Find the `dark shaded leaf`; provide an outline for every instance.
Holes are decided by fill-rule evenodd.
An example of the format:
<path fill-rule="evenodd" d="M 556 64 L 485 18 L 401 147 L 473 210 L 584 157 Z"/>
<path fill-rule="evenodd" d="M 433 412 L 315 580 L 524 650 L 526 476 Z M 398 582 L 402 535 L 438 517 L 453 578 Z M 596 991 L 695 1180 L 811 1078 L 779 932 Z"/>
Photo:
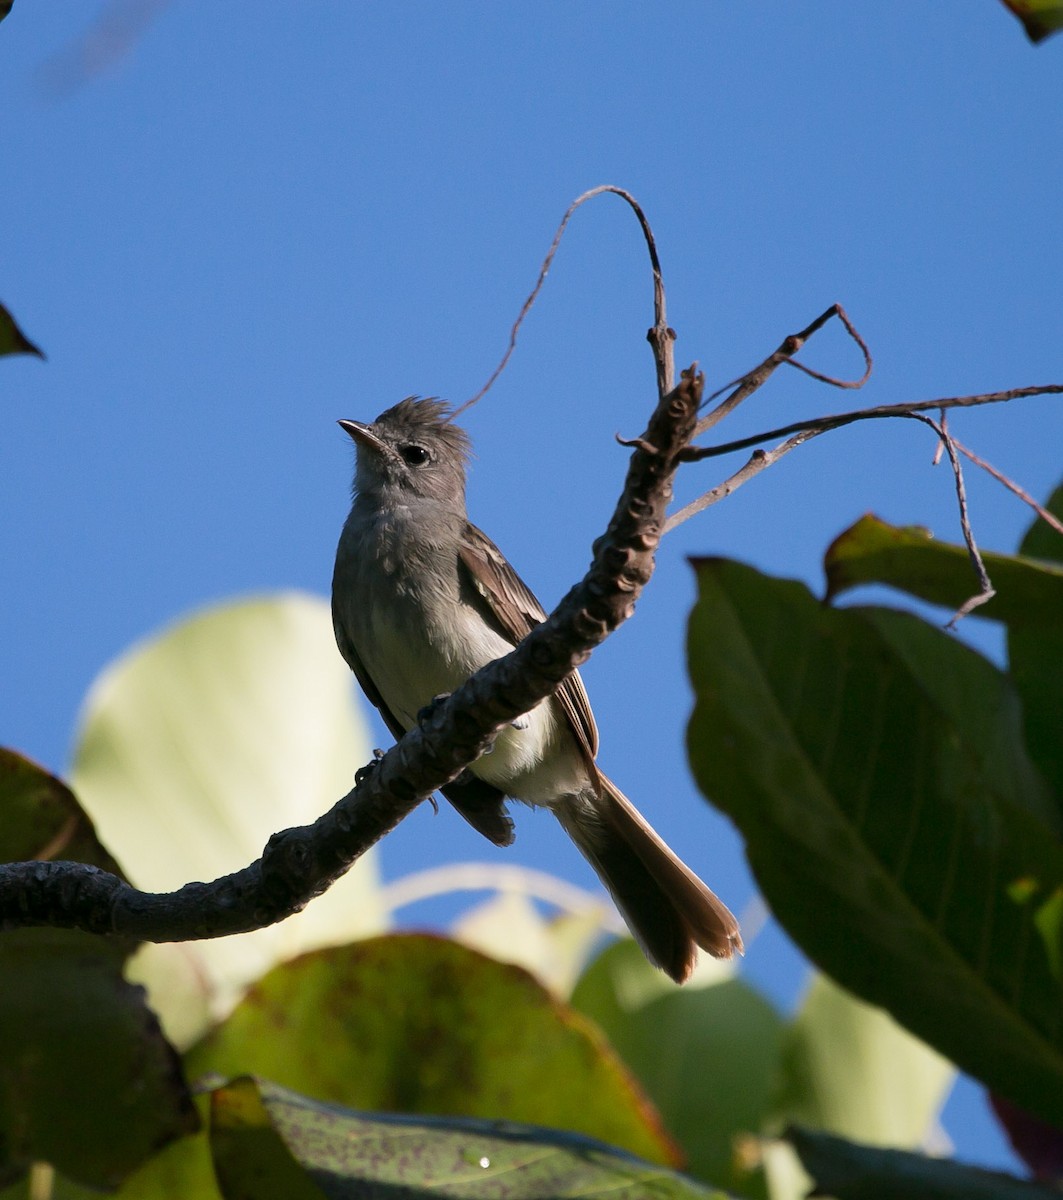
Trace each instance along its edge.
<path fill-rule="evenodd" d="M 223 1200 L 216 1181 L 207 1129 L 209 1124 L 209 1097 L 199 1096 L 195 1099 L 204 1126 L 199 1132 L 173 1141 L 127 1177 L 116 1191 L 110 1194 L 110 1200 Z M 99 1200 L 100 1192 L 71 1182 L 61 1175 L 56 1175 L 49 1200 Z M 27 1200 L 24 1183 L 16 1195 L 0 1192 L 0 1200 Z"/>
<path fill-rule="evenodd" d="M 0 748 L 0 862 L 62 859 L 92 864 L 112 873 L 121 875 L 120 868 L 98 838 L 92 823 L 67 785 L 30 760 L 11 750 Z"/>
<path fill-rule="evenodd" d="M 678 1154 L 647 1098 L 594 1026 L 550 994 L 522 969 L 498 963 L 444 938 L 404 935 L 371 939 L 345 947 L 308 954 L 265 975 L 225 1024 L 189 1054 L 189 1072 L 230 1075 L 249 1070 L 302 1092 L 357 1108 L 508 1119 L 568 1129 L 606 1140 L 647 1158 L 673 1164 Z"/>
<path fill-rule="evenodd" d="M 1063 1129 L 1056 1125 L 1051 1125 L 1029 1114 L 1005 1098 L 989 1093 L 988 1099 L 1000 1123 L 1006 1132 L 1013 1148 L 1031 1169 L 1036 1177 L 1041 1180 L 1063 1182 Z"/>
<path fill-rule="evenodd" d="M 503 1121 L 404 1117 L 354 1112 L 312 1101 L 262 1079 L 238 1078 L 212 1092 L 211 1140 L 217 1176 L 226 1199 L 275 1197 L 279 1200 L 414 1200 L 418 1197 L 452 1197 L 464 1200 L 596 1200 L 726 1200 L 723 1196 L 667 1170 L 649 1165 L 604 1144 L 569 1134 Z"/>
<path fill-rule="evenodd" d="M 799 583 L 773 580 L 739 564 L 708 559 L 698 564 L 700 597 L 690 622 L 689 663 L 697 701 L 688 736 L 691 761 L 702 790 L 735 819 L 746 838 L 749 861 L 777 917 L 809 955 L 846 987 L 890 1012 L 917 1035 L 1010 1098 L 1050 1120 L 1063 1120 L 1063 986 L 1060 975 L 1060 922 L 1045 921 L 1063 888 L 1063 847 L 1045 786 L 1023 752 L 1018 703 L 1004 675 L 953 638 L 906 614 L 882 609 L 825 609 Z"/>
<path fill-rule="evenodd" d="M 6 307 L 0 304 L 0 356 L 23 353 L 35 355 L 43 359 L 45 356 L 41 350 L 26 337 Z M 0 0 L 0 22 L 10 13 L 11 3 Z"/>
<path fill-rule="evenodd" d="M 1032 629 L 1018 623 L 1008 626 L 1008 649 L 1010 673 L 1023 703 L 1025 737 L 1031 755 L 1055 791 L 1059 811 L 1063 814 L 1063 737 L 1060 732 L 1063 706 L 1063 618 L 1055 626 Z M 1063 536 L 1046 522 L 1037 517 L 1022 541 L 1019 552 L 1043 561 L 1063 563 Z M 1055 516 L 1063 520 L 1063 485 L 1053 493 L 1045 507 Z"/>
<path fill-rule="evenodd" d="M 1059 0 L 1002 0 L 1005 6 L 1022 22 L 1025 31 L 1031 42 L 1035 44 L 1043 40 L 1063 27 L 1063 2 Z"/>
<path fill-rule="evenodd" d="M 0 1183 L 20 1178 L 34 1161 L 48 1161 L 71 1179 L 96 1187 L 114 1186 L 163 1145 L 196 1127 L 196 1116 L 174 1052 L 145 1003 L 143 990 L 126 982 L 121 971 L 132 944 L 94 937 L 73 930 L 23 929 L 0 934 Z M 43 854 L 90 862 L 110 870 L 117 869 L 65 784 L 11 751 L 0 751 L 0 846 L 19 860 Z"/>
<path fill-rule="evenodd" d="M 838 1200 L 1054 1200 L 1058 1200 L 1059 1191 L 1009 1176 L 911 1152 L 866 1146 L 792 1126 L 785 1135 L 795 1148 L 806 1171 L 815 1180 L 817 1196 L 830 1196 Z"/>

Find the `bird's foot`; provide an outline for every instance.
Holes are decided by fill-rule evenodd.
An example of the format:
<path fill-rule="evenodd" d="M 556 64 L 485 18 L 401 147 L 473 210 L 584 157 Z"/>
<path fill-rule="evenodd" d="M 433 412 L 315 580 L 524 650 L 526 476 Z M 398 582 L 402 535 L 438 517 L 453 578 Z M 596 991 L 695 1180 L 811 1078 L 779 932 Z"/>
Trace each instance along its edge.
<path fill-rule="evenodd" d="M 357 770 L 355 774 L 355 785 L 359 786 L 376 770 L 380 760 L 384 757 L 384 751 L 378 747 L 373 750 L 373 760 L 369 763 Z"/>

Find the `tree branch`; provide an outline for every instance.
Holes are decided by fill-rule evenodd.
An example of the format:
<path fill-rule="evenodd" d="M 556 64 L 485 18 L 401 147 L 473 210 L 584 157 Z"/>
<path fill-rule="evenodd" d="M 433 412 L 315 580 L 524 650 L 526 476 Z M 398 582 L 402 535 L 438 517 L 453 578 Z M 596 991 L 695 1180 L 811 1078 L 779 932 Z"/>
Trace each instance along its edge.
<path fill-rule="evenodd" d="M 791 434 L 824 432 L 862 420 L 906 417 L 919 412 L 976 406 L 1042 395 L 1063 393 L 1063 384 L 1050 384 L 998 392 L 878 406 L 796 422 L 734 441 L 706 447 L 690 447 L 682 453 L 682 461 L 698 461 L 753 447 L 762 442 Z"/>
<path fill-rule="evenodd" d="M 710 403 L 729 389 L 735 389 L 721 403 L 699 420 L 694 436 L 699 436 L 720 422 L 741 403 L 766 383 L 779 366 L 789 365 L 819 381 L 838 388 L 855 390 L 863 387 L 871 375 L 873 362 L 869 349 L 840 304 L 835 303 L 798 333 L 787 336 L 773 353 L 739 379 L 735 379 L 709 396 L 705 403 Z M 841 321 L 850 337 L 860 349 L 864 359 L 865 370 L 857 380 L 845 380 L 818 372 L 793 358 L 814 334 L 835 316 Z"/>
<path fill-rule="evenodd" d="M 269 926 L 306 906 L 430 794 L 454 778 L 488 748 L 496 734 L 550 695 L 627 616 L 651 575 L 672 488 L 672 477 L 694 432 L 704 379 L 694 368 L 684 372 L 679 385 L 661 399 L 631 458 L 624 489 L 606 532 L 593 545 L 594 558 L 586 576 L 514 651 L 477 673 L 365 772 L 352 790 L 314 823 L 272 835 L 259 861 L 210 883 L 191 883 L 171 894 L 141 892 L 110 873 L 82 863 L 37 861 L 0 866 L 0 928 L 47 925 L 155 942 L 200 940 Z"/>

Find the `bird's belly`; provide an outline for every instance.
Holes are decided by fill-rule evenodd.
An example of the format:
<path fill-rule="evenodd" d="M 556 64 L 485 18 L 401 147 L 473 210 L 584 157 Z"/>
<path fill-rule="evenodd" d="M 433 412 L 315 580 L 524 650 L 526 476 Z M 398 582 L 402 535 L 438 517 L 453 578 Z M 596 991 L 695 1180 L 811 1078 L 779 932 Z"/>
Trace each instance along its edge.
<path fill-rule="evenodd" d="M 405 621 L 395 608 L 376 607 L 363 637 L 359 639 L 359 655 L 389 709 L 406 730 L 416 723 L 418 712 L 437 696 L 455 691 L 479 668 L 509 652 L 513 647 L 486 625 L 478 614 L 462 605 L 445 629 L 431 629 L 418 614 Z M 586 772 L 570 731 L 553 701 L 547 700 L 497 735 L 493 748 L 469 768 L 473 774 L 513 797 L 531 804 L 547 804 L 563 795 L 577 792 L 587 785 Z"/>
<path fill-rule="evenodd" d="M 590 781 L 572 735 L 553 700 L 547 700 L 499 734 L 492 749 L 471 766 L 470 772 L 515 798 L 532 805 L 551 805 L 563 798 L 585 791 Z"/>
<path fill-rule="evenodd" d="M 366 668 L 390 711 L 406 730 L 416 724 L 417 714 L 436 696 L 454 691 L 476 670 L 452 654 L 446 653 L 429 634 L 422 621 L 414 616 L 409 620 L 395 619 L 395 614 L 378 610 L 373 615 L 365 636 L 359 639 L 358 651 Z"/>

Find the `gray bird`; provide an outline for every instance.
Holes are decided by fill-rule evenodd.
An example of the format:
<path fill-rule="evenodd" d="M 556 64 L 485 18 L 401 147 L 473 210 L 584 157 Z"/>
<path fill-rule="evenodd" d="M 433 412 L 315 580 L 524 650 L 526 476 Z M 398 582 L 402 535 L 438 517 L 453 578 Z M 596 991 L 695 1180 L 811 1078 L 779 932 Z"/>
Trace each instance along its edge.
<path fill-rule="evenodd" d="M 338 422 L 358 445 L 352 508 L 339 540 L 332 591 L 334 629 L 340 652 L 397 740 L 417 722 L 418 713 L 437 696 L 454 691 L 481 667 L 509 652 L 547 614 L 490 538 L 467 520 L 464 476 L 470 445 L 467 434 L 451 422 L 449 406 L 439 400 L 408 397 L 380 415 L 373 423 Z M 601 879 L 648 959 L 680 983 L 691 974 L 698 946 L 723 959 L 743 950 L 738 924 L 729 910 L 667 846 L 634 806 L 597 767 L 598 733 L 582 679 L 573 672 L 554 695 L 497 736 L 493 748 L 442 793 L 477 830 L 499 846 L 513 841 L 513 826 L 505 806 L 506 797 L 549 808 Z"/>

